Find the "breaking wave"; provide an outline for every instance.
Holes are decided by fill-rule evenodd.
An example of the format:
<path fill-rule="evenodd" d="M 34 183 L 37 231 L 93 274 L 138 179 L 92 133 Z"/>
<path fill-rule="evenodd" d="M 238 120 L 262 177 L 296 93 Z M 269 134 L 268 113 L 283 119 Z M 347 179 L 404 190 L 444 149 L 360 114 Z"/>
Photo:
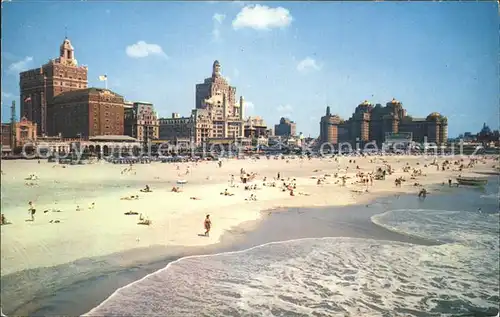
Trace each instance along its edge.
<path fill-rule="evenodd" d="M 412 210 L 394 210 L 372 217 L 373 222 L 394 231 L 440 241 L 445 244 L 429 247 L 396 242 L 350 238 L 310 238 L 264 244 L 247 250 L 213 255 L 186 257 L 171 263 L 166 267 L 118 290 L 106 300 L 86 315 L 92 316 L 131 316 L 135 315 L 198 316 L 456 316 L 473 313 L 477 316 L 494 316 L 498 311 L 499 295 L 499 273 L 498 216 L 458 211 Z"/>

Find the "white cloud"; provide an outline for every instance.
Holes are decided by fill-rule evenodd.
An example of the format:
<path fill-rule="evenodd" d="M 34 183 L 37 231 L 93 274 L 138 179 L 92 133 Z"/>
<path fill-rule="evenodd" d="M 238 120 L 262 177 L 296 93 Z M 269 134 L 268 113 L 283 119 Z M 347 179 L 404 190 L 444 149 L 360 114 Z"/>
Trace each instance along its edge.
<path fill-rule="evenodd" d="M 161 46 L 157 44 L 149 44 L 144 41 L 138 41 L 137 43 L 130 45 L 126 47 L 126 53 L 129 57 L 134 58 L 142 58 L 147 57 L 151 55 L 155 55 L 164 57 L 168 57 L 167 56 L 164 52 Z"/>
<path fill-rule="evenodd" d="M 34 57 L 28 56 L 23 59 L 17 62 L 15 62 L 9 65 L 8 70 L 9 72 L 13 74 L 17 74 L 28 69 L 29 69 L 30 66 L 33 60 L 33 58 Z"/>
<path fill-rule="evenodd" d="M 272 8 L 258 4 L 256 5 L 252 5 L 246 6 L 237 14 L 236 18 L 232 21 L 232 25 L 235 30 L 246 27 L 258 30 L 265 30 L 273 28 L 284 28 L 290 25 L 293 19 L 288 10 L 282 7 Z"/>
<path fill-rule="evenodd" d="M 299 62 L 297 66 L 297 70 L 300 72 L 306 72 L 312 70 L 320 70 L 321 68 L 321 66 L 313 59 L 309 57 L 306 57 L 306 58 Z"/>
<path fill-rule="evenodd" d="M 212 19 L 214 22 L 214 26 L 212 31 L 212 35 L 214 40 L 219 40 L 221 37 L 221 33 L 220 29 L 221 25 L 224 20 L 226 16 L 223 14 L 219 13 L 215 13 L 212 17 Z"/>
<path fill-rule="evenodd" d="M 222 23 L 226 16 L 226 15 L 219 13 L 215 13 L 212 18 L 212 19 L 220 24 Z"/>

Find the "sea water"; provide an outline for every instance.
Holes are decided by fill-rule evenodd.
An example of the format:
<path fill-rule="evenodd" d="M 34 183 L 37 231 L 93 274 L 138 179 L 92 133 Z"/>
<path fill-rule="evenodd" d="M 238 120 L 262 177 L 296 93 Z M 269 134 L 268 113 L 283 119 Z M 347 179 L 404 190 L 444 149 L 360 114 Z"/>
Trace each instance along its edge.
<path fill-rule="evenodd" d="M 457 198 L 456 208 L 435 210 L 425 209 L 395 209 L 373 216 L 372 222 L 388 230 L 403 234 L 433 240 L 440 245 L 427 246 L 391 241 L 354 238 L 310 238 L 269 243 L 242 251 L 203 256 L 186 257 L 171 263 L 164 268 L 118 290 L 100 305 L 89 312 L 89 316 L 131 316 L 135 315 L 190 316 L 495 316 L 499 311 L 499 226 L 497 181 L 485 192 L 473 190 Z"/>

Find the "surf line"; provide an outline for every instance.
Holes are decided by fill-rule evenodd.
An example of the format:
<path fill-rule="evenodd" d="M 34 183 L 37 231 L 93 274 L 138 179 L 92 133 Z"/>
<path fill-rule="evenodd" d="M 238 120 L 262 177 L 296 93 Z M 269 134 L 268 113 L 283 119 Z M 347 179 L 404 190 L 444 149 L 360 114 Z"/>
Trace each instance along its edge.
<path fill-rule="evenodd" d="M 394 233 L 412 238 L 420 239 L 428 241 L 436 244 L 437 245 L 442 245 L 451 243 L 434 238 L 431 238 L 420 235 L 413 233 L 405 232 L 394 227 L 381 223 L 379 219 L 382 217 L 392 213 L 404 211 L 415 212 L 422 212 L 429 211 L 438 213 L 442 215 L 445 214 L 455 214 L 463 212 L 467 212 L 469 211 L 461 210 L 463 211 L 428 209 L 395 209 L 393 210 L 389 210 L 379 214 L 376 214 L 370 217 L 371 222 L 375 225 L 381 228 Z"/>
<path fill-rule="evenodd" d="M 269 242 L 248 248 L 243 250 L 223 252 L 211 254 L 192 255 L 183 257 L 169 263 L 163 268 L 149 274 L 140 279 L 121 287 L 116 290 L 106 299 L 97 306 L 93 308 L 88 312 L 79 316 L 82 317 L 91 316 L 92 314 L 103 306 L 109 301 L 117 294 L 121 291 L 126 289 L 146 279 L 151 276 L 167 271 L 171 266 L 184 260 L 192 259 L 197 258 L 203 258 L 230 255 L 240 254 L 264 247 L 271 245 L 277 245 L 292 242 L 297 242 L 313 240 L 324 240 L 333 239 L 340 240 L 362 242 L 371 241 L 380 243 L 382 241 L 375 239 L 358 238 L 344 237 L 336 237 L 326 236 L 324 237 L 312 237 Z M 394 243 L 407 244 L 402 242 L 396 242 Z"/>

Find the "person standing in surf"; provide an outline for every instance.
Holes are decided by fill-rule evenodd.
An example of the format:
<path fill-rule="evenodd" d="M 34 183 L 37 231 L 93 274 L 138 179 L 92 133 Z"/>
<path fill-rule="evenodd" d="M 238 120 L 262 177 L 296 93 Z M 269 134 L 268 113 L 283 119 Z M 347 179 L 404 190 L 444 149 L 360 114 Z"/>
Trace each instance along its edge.
<path fill-rule="evenodd" d="M 206 217 L 204 223 L 204 227 L 206 231 L 205 232 L 205 236 L 209 237 L 209 233 L 211 228 L 211 224 L 210 215 L 206 215 Z"/>

